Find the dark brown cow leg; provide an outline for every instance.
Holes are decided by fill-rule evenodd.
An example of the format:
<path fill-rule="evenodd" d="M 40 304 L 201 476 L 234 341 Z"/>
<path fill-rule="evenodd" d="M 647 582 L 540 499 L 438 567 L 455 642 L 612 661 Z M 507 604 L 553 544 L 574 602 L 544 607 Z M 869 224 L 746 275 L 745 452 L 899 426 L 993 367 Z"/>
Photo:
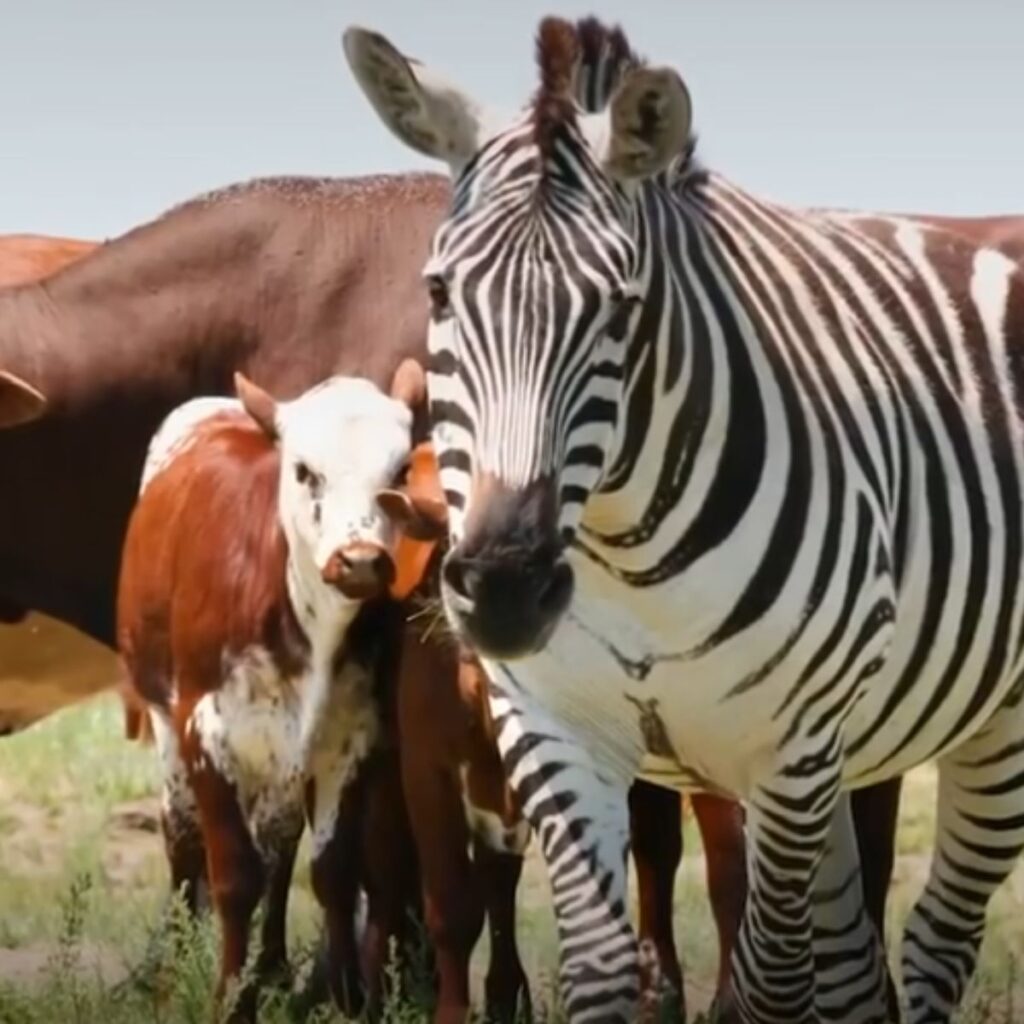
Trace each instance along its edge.
<path fill-rule="evenodd" d="M 300 815 L 298 821 L 284 824 L 273 861 L 268 874 L 265 903 L 265 914 L 262 925 L 260 946 L 256 971 L 261 983 L 268 983 L 286 987 L 292 978 L 287 955 L 287 908 L 289 891 L 299 842 L 302 832 L 303 823 Z"/>
<path fill-rule="evenodd" d="M 213 902 L 221 922 L 222 931 L 220 971 L 217 990 L 217 1019 L 221 1018 L 222 1003 L 228 984 L 242 973 L 247 954 L 252 918 L 264 891 L 264 870 L 237 802 L 235 789 L 204 761 L 204 767 L 193 768 L 190 774 L 197 801 L 207 856 L 207 869 Z M 250 1024 L 255 1018 L 257 992 L 250 984 L 237 994 L 224 1019 L 227 1024 Z"/>
<path fill-rule="evenodd" d="M 686 1013 L 682 971 L 675 944 L 672 916 L 675 877 L 683 853 L 681 798 L 678 792 L 637 779 L 629 791 L 631 846 L 637 874 L 640 917 L 639 939 L 654 946 L 662 983 L 672 989 L 672 995 L 661 1000 L 663 1008 L 658 1019 L 685 1020 Z"/>
<path fill-rule="evenodd" d="M 867 912 L 884 944 L 886 902 L 894 868 L 896 836 L 902 784 L 902 777 L 851 792 L 851 807 L 861 866 L 864 897 Z M 897 1022 L 900 1018 L 898 998 L 894 980 L 886 965 L 887 995 L 890 1019 Z"/>
<path fill-rule="evenodd" d="M 172 811 L 161 815 L 166 853 L 169 865 L 172 892 L 181 895 L 190 916 L 194 918 L 202 911 L 208 909 L 208 898 L 206 872 L 206 854 L 198 821 L 183 819 Z"/>
<path fill-rule="evenodd" d="M 367 989 L 367 1007 L 372 1017 L 382 1010 L 386 994 L 385 984 L 393 940 L 401 960 L 398 966 L 404 977 L 412 967 L 407 958 L 409 912 L 417 901 L 419 881 L 413 840 L 406 810 L 397 750 L 385 750 L 374 753 L 364 767 L 366 789 L 362 819 L 362 849 L 363 879 L 368 898 L 366 932 L 363 939 L 362 954 L 363 972 Z"/>
<path fill-rule="evenodd" d="M 470 1009 L 469 960 L 482 929 L 484 912 L 475 871 L 467 850 L 469 837 L 459 780 L 451 773 L 434 764 L 419 764 L 414 743 L 403 750 L 402 775 L 410 821 L 419 856 L 424 898 L 425 922 L 435 953 L 439 985 L 433 1024 L 465 1024 Z"/>
<path fill-rule="evenodd" d="M 520 1013 L 526 1021 L 533 1017 L 528 981 L 519 954 L 516 938 L 516 894 L 523 867 L 522 855 L 495 851 L 478 837 L 474 841 L 474 860 L 485 905 L 490 941 L 490 961 L 485 983 L 486 1011 L 488 1019 L 496 1024 L 512 1024 Z"/>
<path fill-rule="evenodd" d="M 707 794 L 697 793 L 690 797 L 704 846 L 708 891 L 719 940 L 719 967 L 717 983 L 717 998 L 721 999 L 726 992 L 731 970 L 731 960 L 744 911 L 747 891 L 746 852 L 743 813 L 741 806 L 731 801 Z"/>
<path fill-rule="evenodd" d="M 360 820 L 363 802 L 363 788 L 361 774 L 346 787 L 340 798 L 333 834 L 312 857 L 311 877 L 314 894 L 324 912 L 327 932 L 327 967 L 329 988 L 336 1003 L 345 1016 L 356 1017 L 362 1011 L 365 1001 L 358 945 L 355 933 L 355 919 L 360 873 Z M 312 783 L 307 794 L 307 809 L 313 806 Z"/>

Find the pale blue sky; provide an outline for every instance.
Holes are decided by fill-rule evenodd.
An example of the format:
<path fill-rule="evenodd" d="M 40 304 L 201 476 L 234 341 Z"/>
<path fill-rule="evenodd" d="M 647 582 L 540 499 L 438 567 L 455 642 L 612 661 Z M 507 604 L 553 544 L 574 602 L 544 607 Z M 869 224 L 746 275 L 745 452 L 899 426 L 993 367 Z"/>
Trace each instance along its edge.
<path fill-rule="evenodd" d="M 94 237 L 112 236 L 201 190 L 265 173 L 347 174 L 430 166 L 387 134 L 358 92 L 340 55 L 339 32 L 353 21 L 386 32 L 402 50 L 444 70 L 495 104 L 517 107 L 534 87 L 533 33 L 542 14 L 594 14 L 621 22 L 639 52 L 679 69 L 690 86 L 704 162 L 752 191 L 792 203 L 956 213 L 1024 212 L 1024 3 L 1016 0 L 566 0 L 218 0 L 0 0 L 0 232 L 32 231 Z"/>

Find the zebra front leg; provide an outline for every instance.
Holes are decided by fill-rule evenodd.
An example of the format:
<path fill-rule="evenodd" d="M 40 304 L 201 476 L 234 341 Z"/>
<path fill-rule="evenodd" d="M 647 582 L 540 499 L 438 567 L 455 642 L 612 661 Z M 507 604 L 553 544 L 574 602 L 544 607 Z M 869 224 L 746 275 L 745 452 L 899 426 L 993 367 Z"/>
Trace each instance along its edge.
<path fill-rule="evenodd" d="M 731 1000 L 723 1001 L 723 1018 L 750 1024 L 816 1024 L 820 1021 L 883 1021 L 881 974 L 869 1013 L 862 1015 L 860 1006 L 836 1007 L 837 992 L 816 993 L 816 970 L 828 971 L 830 955 L 861 960 L 869 973 L 877 956 L 873 942 L 861 954 L 841 941 L 833 951 L 823 947 L 822 939 L 833 937 L 821 932 L 818 947 L 824 953 L 815 961 L 812 896 L 838 815 L 846 815 L 844 843 L 829 852 L 833 860 L 821 874 L 822 891 L 839 899 L 852 876 L 840 879 L 838 867 L 851 865 L 859 894 L 859 868 L 846 799 L 840 804 L 839 791 L 842 747 L 837 736 L 805 755 L 784 765 L 771 779 L 754 789 L 748 806 L 749 890 L 744 918 L 733 957 Z M 875 934 L 865 921 L 862 896 L 859 901 L 860 918 L 872 939 Z M 842 969 L 844 975 L 850 971 L 848 959 Z M 845 925 L 839 929 L 845 939 Z"/>
<path fill-rule="evenodd" d="M 1011 872 L 1024 847 L 1024 704 L 997 712 L 984 731 L 940 759 L 936 843 L 929 879 L 909 918 L 904 936 L 902 966 L 910 1024 L 946 1024 L 959 1004 L 975 968 L 989 899 Z"/>
<path fill-rule="evenodd" d="M 898 1021 L 898 1003 L 889 999 L 889 975 L 886 967 L 884 945 L 869 911 L 863 888 L 858 839 L 854 826 L 851 793 L 842 793 L 836 802 L 823 860 L 816 874 L 813 901 L 816 1019 L 823 1024 L 881 1024 Z"/>
<path fill-rule="evenodd" d="M 629 830 L 627 800 L 630 777 L 601 771 L 588 748 L 573 739 L 555 720 L 534 706 L 525 707 L 525 696 L 517 693 L 515 705 L 492 685 L 491 706 L 497 739 L 508 779 L 526 818 L 535 832 L 548 871 L 559 935 L 561 996 L 569 1024 L 634 1024 L 639 1006 L 640 978 L 637 940 L 628 915 L 626 872 Z"/>

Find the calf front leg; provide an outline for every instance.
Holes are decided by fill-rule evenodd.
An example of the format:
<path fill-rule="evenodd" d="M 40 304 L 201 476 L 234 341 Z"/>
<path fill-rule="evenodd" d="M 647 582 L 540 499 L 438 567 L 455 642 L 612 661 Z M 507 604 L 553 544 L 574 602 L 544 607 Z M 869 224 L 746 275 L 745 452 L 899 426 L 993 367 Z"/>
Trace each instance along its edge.
<path fill-rule="evenodd" d="M 362 766 L 365 790 L 361 825 L 363 878 L 367 896 L 367 923 L 362 945 L 363 972 L 367 991 L 367 1009 L 372 1016 L 382 1011 L 386 991 L 387 970 L 392 940 L 400 957 L 399 969 L 403 978 L 408 978 L 413 965 L 410 961 L 409 927 L 418 897 L 418 876 L 415 851 L 407 813 L 397 749 L 377 750 Z"/>
<path fill-rule="evenodd" d="M 329 989 L 337 1005 L 346 1016 L 356 1016 L 364 1009 L 365 993 L 360 968 L 359 950 L 355 932 L 355 919 L 360 877 L 360 822 L 363 800 L 362 788 L 358 776 L 337 796 L 336 813 L 332 820 L 324 809 L 325 794 L 316 792 L 319 781 L 310 783 L 307 789 L 307 804 L 313 827 L 313 850 L 311 862 L 311 878 L 314 894 L 324 913 L 327 933 L 327 968 Z"/>
<path fill-rule="evenodd" d="M 292 978 L 287 953 L 287 904 L 297 851 L 303 828 L 301 808 L 297 808 L 295 813 L 288 814 L 278 824 L 274 835 L 269 836 L 264 848 L 272 851 L 268 863 L 265 909 L 256 972 L 261 982 L 270 982 L 285 988 Z"/>
<path fill-rule="evenodd" d="M 486 1012 L 488 1019 L 496 1024 L 511 1024 L 518 1019 L 532 1020 L 532 1007 L 528 982 L 518 949 L 516 931 L 516 894 L 523 867 L 523 855 L 518 852 L 499 852 L 480 837 L 474 837 L 474 861 L 485 906 L 490 942 L 490 961 L 485 981 Z"/>
<path fill-rule="evenodd" d="M 683 855 L 681 794 L 677 791 L 637 779 L 629 790 L 631 849 L 637 874 L 639 909 L 639 936 L 642 945 L 650 943 L 656 956 L 660 985 L 653 986 L 645 979 L 649 997 L 658 1001 L 660 1020 L 686 1020 L 686 1009 L 683 976 L 674 936 L 673 919 L 673 900 L 676 874 Z"/>
<path fill-rule="evenodd" d="M 887 897 L 895 862 L 896 835 L 903 777 L 896 778 L 854 791 L 851 795 L 852 812 L 862 872 L 864 896 L 867 912 L 885 946 L 885 917 Z M 894 980 L 886 965 L 887 997 L 891 1021 L 900 1021 L 899 1000 Z"/>
<path fill-rule="evenodd" d="M 722 999 L 728 987 L 733 953 L 742 921 L 747 895 L 746 843 L 742 807 L 735 802 L 705 793 L 694 793 L 691 800 L 704 848 L 708 892 L 717 931 L 719 947 L 719 967 L 715 1001 Z"/>
<path fill-rule="evenodd" d="M 420 863 L 427 930 L 434 948 L 438 974 L 438 995 L 433 1024 L 464 1024 L 469 1014 L 469 960 L 483 925 L 483 908 L 476 875 L 468 855 L 469 836 L 462 796 L 462 789 L 453 767 L 440 765 L 427 757 L 418 757 L 417 744 L 409 744 L 402 756 L 402 779 L 413 834 Z"/>
<path fill-rule="evenodd" d="M 237 801 L 235 790 L 212 766 L 206 757 L 190 760 L 190 777 L 197 801 L 207 859 L 207 867 L 212 899 L 221 923 L 221 961 L 216 996 L 217 1012 L 219 1016 L 229 983 L 239 978 L 246 962 L 252 918 L 264 890 L 264 869 Z M 237 994 L 225 1017 L 226 1024 L 247 1024 L 255 1020 L 257 994 L 254 985 L 245 985 Z"/>

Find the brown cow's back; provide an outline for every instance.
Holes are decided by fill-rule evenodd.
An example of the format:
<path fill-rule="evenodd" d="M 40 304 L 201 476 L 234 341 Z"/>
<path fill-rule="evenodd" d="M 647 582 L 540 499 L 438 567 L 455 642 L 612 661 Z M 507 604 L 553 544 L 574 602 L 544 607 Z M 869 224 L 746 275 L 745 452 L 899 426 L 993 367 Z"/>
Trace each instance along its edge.
<path fill-rule="evenodd" d="M 974 218 L 951 217 L 922 215 L 912 215 L 914 219 L 951 232 L 975 244 L 997 249 L 1015 261 L 1024 265 L 1024 216 L 1009 215 Z"/>
<path fill-rule="evenodd" d="M 0 288 L 32 282 L 46 277 L 94 250 L 99 243 L 86 240 L 27 234 L 0 235 Z"/>
<path fill-rule="evenodd" d="M 108 243 L 48 279 L 45 294 L 33 285 L 0 291 L 0 365 L 38 386 L 50 400 L 49 413 L 36 423 L 0 433 L 0 478 L 6 483 L 0 509 L 0 615 L 35 609 L 59 618 L 108 645 L 114 644 L 114 592 L 119 553 L 149 439 L 170 409 L 195 396 L 229 394 L 235 369 L 287 399 L 334 373 L 366 376 L 384 388 L 404 356 L 425 360 L 426 303 L 420 276 L 432 234 L 448 201 L 448 185 L 436 175 L 399 175 L 349 180 L 277 179 L 240 186 L 188 203 L 156 221 Z"/>

